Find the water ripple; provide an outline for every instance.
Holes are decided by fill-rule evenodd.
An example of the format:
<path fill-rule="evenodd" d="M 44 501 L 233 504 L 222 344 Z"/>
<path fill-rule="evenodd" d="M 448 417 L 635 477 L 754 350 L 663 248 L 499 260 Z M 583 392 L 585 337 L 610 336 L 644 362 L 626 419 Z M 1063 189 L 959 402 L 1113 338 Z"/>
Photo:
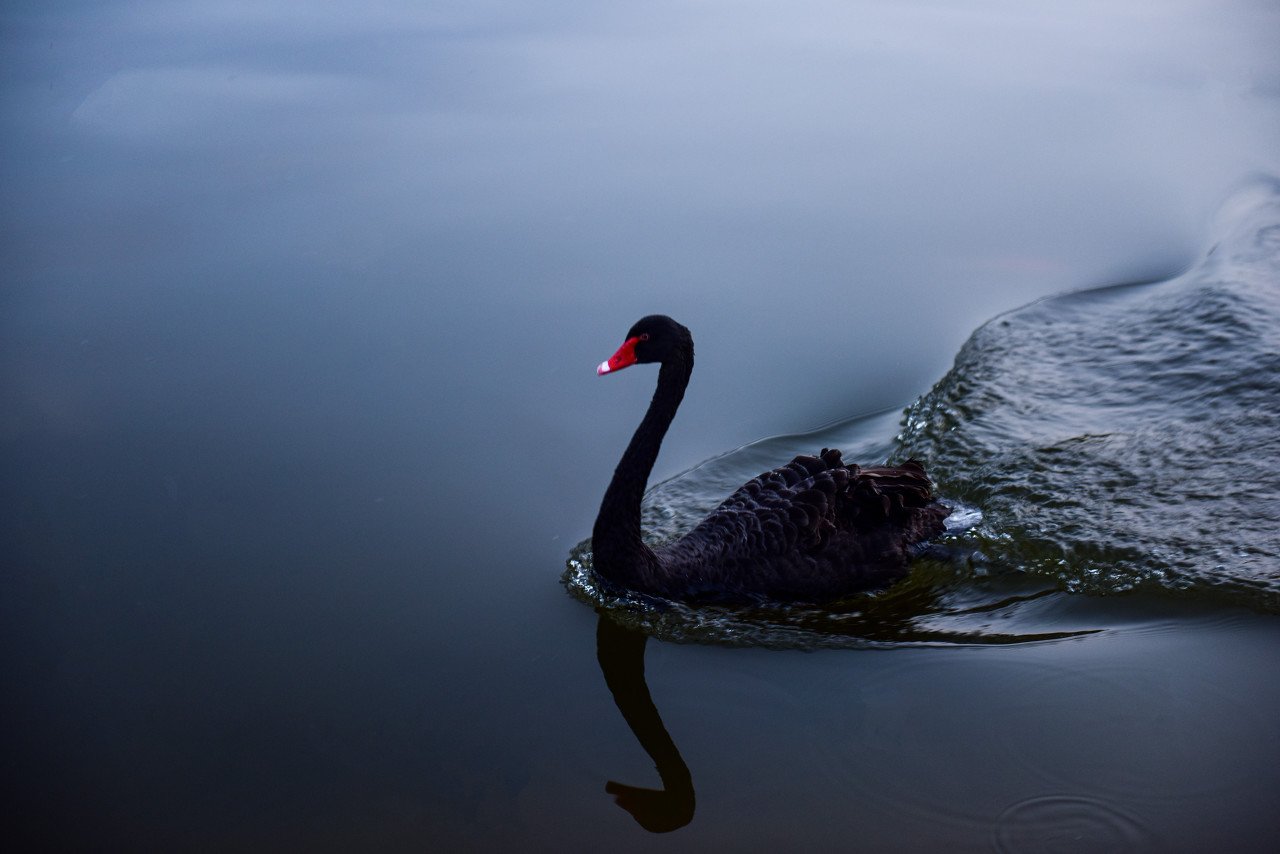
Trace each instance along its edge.
<path fill-rule="evenodd" d="M 1138 818 L 1100 800 L 1078 795 L 1058 794 L 1028 799 L 1013 805 L 999 817 L 993 841 L 994 850 L 1007 854 L 1033 854 L 1037 852 L 1061 852 L 1094 851 L 1119 852 L 1149 850 L 1154 840 L 1153 835 Z"/>
<path fill-rule="evenodd" d="M 1227 600 L 1267 612 L 1280 610 L 1280 386 L 1280 248 L 1271 235 L 1280 220 L 1280 188 L 1268 181 L 1228 207 L 1233 216 L 1214 251 L 1186 274 L 1167 282 L 1112 287 L 1046 300 L 998 318 L 979 329 L 963 347 L 951 372 L 905 413 L 897 457 L 923 458 L 943 491 L 982 508 L 986 518 L 969 539 L 994 561 L 1055 581 L 1068 592 L 1110 595 L 1141 589 Z"/>

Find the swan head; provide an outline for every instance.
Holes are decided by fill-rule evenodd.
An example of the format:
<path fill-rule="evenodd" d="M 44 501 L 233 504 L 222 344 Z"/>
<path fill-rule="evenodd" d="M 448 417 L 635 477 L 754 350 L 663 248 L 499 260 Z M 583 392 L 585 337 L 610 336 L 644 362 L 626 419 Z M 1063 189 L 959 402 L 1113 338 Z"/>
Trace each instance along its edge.
<path fill-rule="evenodd" d="M 665 315 L 649 315 L 636 322 L 628 332 L 622 345 L 612 356 L 597 367 L 597 375 L 612 373 L 634 364 L 659 362 L 664 363 L 681 359 L 691 359 L 693 350 L 692 336 L 687 328 Z"/>

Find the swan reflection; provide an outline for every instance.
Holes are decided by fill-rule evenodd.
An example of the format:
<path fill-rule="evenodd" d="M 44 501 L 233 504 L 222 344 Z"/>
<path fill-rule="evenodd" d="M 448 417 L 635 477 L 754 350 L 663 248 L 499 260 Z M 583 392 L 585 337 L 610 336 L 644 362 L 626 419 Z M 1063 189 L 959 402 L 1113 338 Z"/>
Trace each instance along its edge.
<path fill-rule="evenodd" d="M 655 833 L 669 832 L 685 826 L 692 820 L 695 809 L 695 795 L 690 772 L 664 725 L 646 684 L 644 670 L 644 657 L 647 635 L 617 624 L 601 610 L 597 628 L 597 655 L 604 678 L 618 708 L 642 747 L 654 762 L 663 785 L 662 789 L 650 789 L 609 781 L 605 788 L 619 806 L 628 811 L 643 828 Z"/>
<path fill-rule="evenodd" d="M 645 680 L 644 654 L 649 634 L 616 621 L 612 615 L 637 617 L 636 612 L 613 612 L 597 607 L 597 656 L 604 679 L 622 716 L 640 744 L 653 761 L 662 784 L 660 789 L 644 788 L 610 780 L 604 790 L 644 828 L 655 833 L 670 832 L 691 823 L 696 802 L 691 773 L 663 723 Z M 910 618 L 921 613 L 940 610 L 928 586 L 914 596 L 904 596 L 912 587 L 905 584 L 896 590 L 900 599 L 881 602 L 882 609 L 867 615 L 859 615 L 842 629 L 851 633 L 845 639 L 870 646 L 915 644 L 968 643 L 999 645 L 1041 642 L 1094 633 L 1102 629 L 1094 628 L 1022 634 L 979 632 L 968 635 L 935 631 L 913 626 Z M 996 610 L 1020 603 L 1030 603 L 1055 593 L 1047 590 L 1001 601 Z M 988 610 L 979 605 L 973 608 L 975 614 Z"/>

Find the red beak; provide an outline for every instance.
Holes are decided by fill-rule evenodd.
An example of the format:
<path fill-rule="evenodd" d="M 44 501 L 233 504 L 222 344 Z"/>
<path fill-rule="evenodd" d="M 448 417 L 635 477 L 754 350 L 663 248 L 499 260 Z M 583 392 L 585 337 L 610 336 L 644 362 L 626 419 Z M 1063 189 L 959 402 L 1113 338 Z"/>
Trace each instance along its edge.
<path fill-rule="evenodd" d="M 635 347 L 642 339 L 638 337 L 633 337 L 624 342 L 614 355 L 597 367 L 597 376 L 620 370 L 636 363 Z"/>

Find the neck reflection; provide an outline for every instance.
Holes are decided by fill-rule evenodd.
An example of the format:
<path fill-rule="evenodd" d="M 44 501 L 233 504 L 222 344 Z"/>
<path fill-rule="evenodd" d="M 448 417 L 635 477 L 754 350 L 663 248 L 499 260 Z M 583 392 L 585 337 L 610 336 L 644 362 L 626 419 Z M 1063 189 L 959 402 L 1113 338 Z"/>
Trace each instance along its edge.
<path fill-rule="evenodd" d="M 614 781 L 607 782 L 605 790 L 647 830 L 656 833 L 672 831 L 689 824 L 695 812 L 695 795 L 690 772 L 664 725 L 646 684 L 644 672 L 644 651 L 648 636 L 617 624 L 600 612 L 597 630 L 597 656 L 607 685 L 621 713 L 644 750 L 653 760 L 663 785 L 662 789 L 639 788 Z"/>

